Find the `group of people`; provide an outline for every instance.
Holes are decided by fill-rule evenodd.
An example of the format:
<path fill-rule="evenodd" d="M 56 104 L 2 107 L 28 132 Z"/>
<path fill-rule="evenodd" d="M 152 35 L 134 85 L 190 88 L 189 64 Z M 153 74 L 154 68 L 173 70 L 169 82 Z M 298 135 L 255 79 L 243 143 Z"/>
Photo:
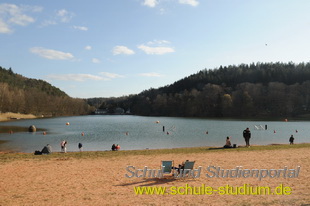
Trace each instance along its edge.
<path fill-rule="evenodd" d="M 47 144 L 40 152 L 39 150 L 35 151 L 35 155 L 48 154 L 52 153 L 52 149 L 51 145 Z M 61 148 L 61 152 L 66 153 L 67 151 L 67 146 L 68 142 L 64 140 L 60 143 Z M 113 144 L 111 149 L 113 150 L 111 151 L 116 151 L 120 150 L 120 145 L 116 144 Z M 78 148 L 81 153 L 83 151 L 83 147 L 82 143 L 78 143 Z"/>
<path fill-rule="evenodd" d="M 245 140 L 246 144 L 246 147 L 250 147 L 250 143 L 249 142 L 251 137 L 251 133 L 249 129 L 250 128 L 246 128 L 243 132 L 243 136 Z M 231 140 L 232 139 L 228 136 L 227 136 L 225 145 L 222 147 L 227 148 L 232 148 L 234 147 L 235 149 L 236 145 L 237 144 L 232 145 Z"/>
<path fill-rule="evenodd" d="M 116 151 L 120 150 L 120 145 L 116 144 L 113 144 L 111 148 L 112 151 Z"/>
<path fill-rule="evenodd" d="M 64 140 L 63 141 L 62 140 L 60 144 L 61 148 L 61 152 L 62 152 L 66 153 L 67 149 L 66 147 L 68 142 Z M 78 143 L 78 148 L 81 153 L 83 151 L 83 147 L 82 143 Z"/>
<path fill-rule="evenodd" d="M 246 128 L 243 132 L 243 138 L 245 139 L 246 147 L 250 147 L 250 143 L 251 133 L 249 128 Z M 226 145 L 225 143 L 224 148 L 231 148 L 233 147 L 230 140 L 230 137 L 227 137 L 226 140 Z M 291 145 L 294 144 L 294 139 L 295 139 L 293 135 L 291 135 L 289 139 L 289 141 Z M 234 146 L 235 148 L 235 145 Z"/>

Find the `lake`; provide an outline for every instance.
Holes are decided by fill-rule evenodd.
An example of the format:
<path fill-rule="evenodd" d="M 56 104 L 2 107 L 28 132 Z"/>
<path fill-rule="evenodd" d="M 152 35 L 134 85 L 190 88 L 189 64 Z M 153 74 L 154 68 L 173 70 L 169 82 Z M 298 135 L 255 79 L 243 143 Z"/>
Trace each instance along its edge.
<path fill-rule="evenodd" d="M 91 115 L 87 116 L 63 117 L 41 119 L 21 120 L 10 122 L 1 122 L 0 125 L 5 126 L 7 125 L 28 127 L 34 125 L 38 128 L 43 128 L 46 133 L 44 136 L 42 131 L 33 133 L 25 132 L 21 132 L 0 134 L 0 140 L 8 140 L 8 142 L 0 145 L 0 151 L 7 150 L 11 150 L 23 152 L 33 152 L 36 150 L 41 150 L 46 144 L 50 144 L 55 152 L 60 151 L 60 142 L 64 140 L 68 141 L 67 151 L 78 151 L 77 143 L 82 142 L 84 151 L 95 151 L 110 150 L 113 144 L 119 144 L 122 150 L 172 148 L 206 146 L 213 146 L 220 147 L 224 145 L 227 136 L 231 136 L 231 140 L 232 144 L 243 145 L 245 144 L 242 134 L 243 130 L 247 127 L 251 129 L 252 137 L 250 143 L 254 145 L 279 144 L 288 144 L 288 140 L 291 135 L 294 135 L 296 143 L 310 142 L 310 122 L 306 121 L 255 121 L 233 120 L 206 119 L 192 118 L 166 117 L 150 117 L 119 115 Z"/>

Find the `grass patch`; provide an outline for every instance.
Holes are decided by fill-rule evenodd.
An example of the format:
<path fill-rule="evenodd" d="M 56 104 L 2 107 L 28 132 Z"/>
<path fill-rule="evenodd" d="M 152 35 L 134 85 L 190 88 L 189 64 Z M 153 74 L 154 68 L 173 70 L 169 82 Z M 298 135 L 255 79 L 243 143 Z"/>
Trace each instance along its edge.
<path fill-rule="evenodd" d="M 276 150 L 289 149 L 308 148 L 310 147 L 310 143 L 302 143 L 304 144 L 284 145 L 275 145 L 253 146 L 249 148 L 243 147 L 228 149 L 215 149 L 211 147 L 202 147 L 184 148 L 166 149 L 138 150 L 116 151 L 93 151 L 75 152 L 61 153 L 57 152 L 47 155 L 35 155 L 32 153 L 0 153 L 0 162 L 8 162 L 20 160 L 28 161 L 29 160 L 46 160 L 55 159 L 60 160 L 81 159 L 108 158 L 119 157 L 123 157 L 135 155 L 151 155 L 174 154 L 189 154 L 198 153 L 221 152 L 231 152 L 235 151 L 239 152 L 250 151 L 257 151 Z"/>

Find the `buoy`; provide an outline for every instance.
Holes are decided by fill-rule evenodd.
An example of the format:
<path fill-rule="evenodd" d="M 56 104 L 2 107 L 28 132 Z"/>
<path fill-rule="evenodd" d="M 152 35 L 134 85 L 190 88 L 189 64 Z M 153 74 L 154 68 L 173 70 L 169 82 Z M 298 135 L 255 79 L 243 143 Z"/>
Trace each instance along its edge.
<path fill-rule="evenodd" d="M 66 125 L 70 125 L 69 121 L 68 123 L 67 121 Z"/>

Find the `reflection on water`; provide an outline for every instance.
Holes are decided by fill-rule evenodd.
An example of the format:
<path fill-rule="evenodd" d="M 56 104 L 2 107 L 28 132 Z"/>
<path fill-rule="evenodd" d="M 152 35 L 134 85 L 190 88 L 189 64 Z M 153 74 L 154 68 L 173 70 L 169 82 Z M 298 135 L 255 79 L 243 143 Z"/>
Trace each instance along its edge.
<path fill-rule="evenodd" d="M 186 118 L 160 117 L 122 116 L 101 116 L 89 116 L 67 117 L 45 119 L 23 120 L 12 122 L 6 122 L 0 123 L 1 126 L 16 126 L 28 128 L 30 125 L 34 125 L 38 128 L 45 128 L 46 134 L 41 131 L 30 133 L 25 131 L 11 134 L 7 133 L 0 134 L 0 140 L 10 140 L 0 146 L 0 150 L 13 150 L 25 152 L 33 152 L 36 150 L 40 150 L 47 144 L 52 145 L 54 151 L 60 151 L 60 143 L 63 139 L 68 141 L 67 151 L 78 151 L 78 143 L 81 142 L 85 151 L 110 150 L 113 144 L 119 144 L 123 150 L 141 149 L 150 148 L 148 149 L 206 146 L 223 146 L 227 136 L 231 136 L 232 144 L 244 145 L 242 133 L 245 128 L 249 127 L 252 133 L 251 144 L 257 144 L 288 143 L 289 138 L 293 133 L 296 143 L 309 142 L 310 132 L 310 122 L 300 121 L 289 122 L 281 121 L 241 121 Z M 267 130 L 264 129 L 267 124 Z"/>

